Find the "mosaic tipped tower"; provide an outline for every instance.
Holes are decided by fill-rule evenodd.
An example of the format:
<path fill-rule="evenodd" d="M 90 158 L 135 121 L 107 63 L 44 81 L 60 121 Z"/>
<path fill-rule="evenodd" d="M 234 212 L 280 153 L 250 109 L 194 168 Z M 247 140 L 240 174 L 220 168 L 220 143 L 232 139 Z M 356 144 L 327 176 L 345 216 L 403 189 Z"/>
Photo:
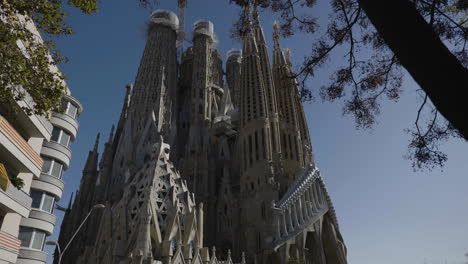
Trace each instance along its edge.
<path fill-rule="evenodd" d="M 128 85 L 121 115 L 115 130 L 112 128 L 99 163 L 97 146 L 90 152 L 79 190 L 67 210 L 62 224 L 59 244 L 63 245 L 96 203 L 106 204 L 106 210 L 94 213 L 63 258 L 62 263 L 146 263 L 150 264 L 189 263 L 292 263 L 346 264 L 346 251 L 331 201 L 313 158 L 306 120 L 296 81 L 290 78 L 291 68 L 290 62 L 280 47 L 277 32 L 274 36 L 273 63 L 269 58 L 268 47 L 257 11 L 254 7 L 249 33 L 243 37 L 242 49 L 229 51 L 224 72 L 221 55 L 217 52 L 214 25 L 210 21 L 200 20 L 194 24 L 192 46 L 185 49 L 177 62 L 178 18 L 171 12 L 158 10 L 151 15 L 147 41 L 134 86 Z"/>

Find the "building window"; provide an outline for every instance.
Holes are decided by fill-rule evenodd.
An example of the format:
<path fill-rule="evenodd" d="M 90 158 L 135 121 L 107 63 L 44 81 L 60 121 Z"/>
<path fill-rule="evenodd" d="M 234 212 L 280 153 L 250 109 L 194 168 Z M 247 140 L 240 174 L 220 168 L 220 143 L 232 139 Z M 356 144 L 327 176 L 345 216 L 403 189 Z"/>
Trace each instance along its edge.
<path fill-rule="evenodd" d="M 78 111 L 76 106 L 70 102 L 66 101 L 62 101 L 62 104 L 65 110 L 65 114 L 66 114 L 73 118 L 76 118 L 77 114 Z"/>
<path fill-rule="evenodd" d="M 42 169 L 43 174 L 44 173 L 55 177 L 61 179 L 63 175 L 63 164 L 56 160 L 49 158 L 44 158 L 46 157 L 43 158 L 44 162 Z"/>
<path fill-rule="evenodd" d="M 266 207 L 264 202 L 262 202 L 261 207 L 261 215 L 263 220 L 266 220 Z"/>
<path fill-rule="evenodd" d="M 44 241 L 46 236 L 46 233 L 42 231 L 28 227 L 25 227 L 21 226 L 20 229 L 18 237 L 21 242 L 21 246 L 26 248 L 30 248 L 38 250 L 43 250 Z"/>
<path fill-rule="evenodd" d="M 69 147 L 70 141 L 71 136 L 68 133 L 61 129 L 56 127 L 54 127 L 52 132 L 51 141 L 54 141 L 64 146 Z"/>
<path fill-rule="evenodd" d="M 259 151 L 258 138 L 258 134 L 256 130 L 254 135 L 255 143 L 255 151 L 256 159 L 258 162 L 259 158 Z"/>
<path fill-rule="evenodd" d="M 55 201 L 55 198 L 51 195 L 48 194 L 44 192 L 33 189 L 31 189 L 30 194 L 32 201 L 31 208 L 35 208 L 52 214 Z"/>

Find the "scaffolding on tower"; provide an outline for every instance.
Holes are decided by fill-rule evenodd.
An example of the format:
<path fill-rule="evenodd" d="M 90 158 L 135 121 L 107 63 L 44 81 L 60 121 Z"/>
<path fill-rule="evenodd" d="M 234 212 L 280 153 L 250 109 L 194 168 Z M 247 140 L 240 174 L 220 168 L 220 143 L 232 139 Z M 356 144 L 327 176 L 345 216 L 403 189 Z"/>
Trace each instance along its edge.
<path fill-rule="evenodd" d="M 187 0 L 178 0 L 178 8 L 179 26 L 179 30 L 177 40 L 177 56 L 179 61 L 181 61 L 181 57 L 183 52 L 184 44 L 185 39 L 186 41 L 185 22 L 185 11 L 187 4 Z"/>

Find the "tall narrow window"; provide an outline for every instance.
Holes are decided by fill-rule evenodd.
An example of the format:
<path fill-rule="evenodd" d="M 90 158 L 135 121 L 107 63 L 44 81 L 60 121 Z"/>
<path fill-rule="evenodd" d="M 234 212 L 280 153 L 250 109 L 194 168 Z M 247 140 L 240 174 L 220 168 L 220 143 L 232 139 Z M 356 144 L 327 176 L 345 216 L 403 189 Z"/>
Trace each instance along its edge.
<path fill-rule="evenodd" d="M 259 151 L 258 138 L 258 134 L 256 130 L 255 133 L 255 151 L 256 159 L 258 162 L 259 158 Z"/>
<path fill-rule="evenodd" d="M 65 114 L 66 114 L 73 118 L 76 118 L 77 112 L 77 107 L 73 104 L 70 102 L 64 100 L 63 102 L 62 100 L 62 104 L 65 110 Z"/>
<path fill-rule="evenodd" d="M 247 167 L 247 152 L 246 141 L 244 138 L 243 143 L 243 157 L 244 155 L 243 159 L 244 161 L 243 165 L 245 171 Z"/>
<path fill-rule="evenodd" d="M 41 250 L 43 249 L 44 241 L 46 236 L 45 232 L 35 229 L 29 227 L 25 227 L 21 226 L 20 228 L 18 237 L 21 242 L 21 246 L 23 247 Z"/>
<path fill-rule="evenodd" d="M 56 142 L 60 141 L 59 140 L 61 129 L 57 128 L 58 127 L 53 127 L 52 135 L 51 136 L 51 140 Z"/>
<path fill-rule="evenodd" d="M 298 142 L 297 136 L 294 136 L 294 142 L 293 140 L 294 144 L 294 145 L 296 156 L 296 160 L 299 161 L 299 154 L 297 140 Z"/>
<path fill-rule="evenodd" d="M 265 128 L 262 128 L 262 139 L 261 137 L 262 144 L 262 148 L 263 158 L 265 159 L 269 159 L 266 156 L 266 147 L 265 140 L 266 136 L 265 132 Z"/>
<path fill-rule="evenodd" d="M 263 220 L 266 220 L 266 209 L 265 202 L 262 202 L 261 207 L 261 215 Z"/>
<path fill-rule="evenodd" d="M 57 178 L 61 179 L 63 175 L 63 164 L 58 161 L 47 157 L 43 157 L 44 163 L 42 170 L 43 173 L 53 176 Z"/>
<path fill-rule="evenodd" d="M 294 157 L 293 156 L 292 144 L 291 139 L 291 135 L 288 135 L 288 140 L 289 150 L 291 161 Z"/>
<path fill-rule="evenodd" d="M 55 198 L 53 196 L 46 193 L 42 191 L 31 189 L 30 194 L 32 201 L 31 207 L 34 208 L 50 213 L 52 213 L 55 202 Z"/>
<path fill-rule="evenodd" d="M 249 143 L 248 141 L 249 147 L 249 165 L 251 166 L 253 162 L 252 147 L 252 135 L 249 135 L 248 139 Z"/>
<path fill-rule="evenodd" d="M 51 141 L 54 141 L 64 146 L 69 147 L 70 141 L 71 136 L 68 133 L 57 127 L 54 127 L 52 132 Z"/>
<path fill-rule="evenodd" d="M 282 149 L 284 150 L 285 158 L 288 158 L 288 153 L 286 145 L 287 144 L 286 140 L 286 136 L 284 133 L 282 136 Z"/>
<path fill-rule="evenodd" d="M 273 124 L 273 122 L 271 122 L 271 126 L 270 126 L 272 137 L 271 135 L 272 143 L 272 152 L 276 151 L 277 152 L 276 140 L 275 127 Z"/>
<path fill-rule="evenodd" d="M 262 234 L 258 233 L 257 240 L 257 248 L 259 252 L 261 249 L 261 235 Z"/>

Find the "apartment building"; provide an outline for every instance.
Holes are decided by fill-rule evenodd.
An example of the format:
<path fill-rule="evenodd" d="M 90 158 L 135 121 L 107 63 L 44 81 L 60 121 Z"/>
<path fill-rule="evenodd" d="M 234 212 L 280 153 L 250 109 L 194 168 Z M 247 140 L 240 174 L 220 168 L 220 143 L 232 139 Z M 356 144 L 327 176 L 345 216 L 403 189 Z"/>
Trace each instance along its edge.
<path fill-rule="evenodd" d="M 10 110 L 0 105 L 0 264 L 7 263 L 20 263 L 25 264 L 46 263 L 47 253 L 43 251 L 46 238 L 52 234 L 56 221 L 54 213 L 55 203 L 61 199 L 65 184 L 63 180 L 64 171 L 69 167 L 71 156 L 70 146 L 77 136 L 78 124 L 77 118 L 82 111 L 82 107 L 78 100 L 71 96 L 67 88 L 67 93 L 62 99 L 62 103 L 65 109 L 65 113 L 53 113 L 49 119 L 36 115 L 29 115 L 22 110 L 13 115 L 4 115 Z M 34 100 L 27 94 L 24 99 L 16 102 L 20 108 L 34 108 Z M 24 186 L 19 189 L 12 185 L 11 180 L 15 177 L 22 179 Z M 30 29 L 38 35 L 38 40 L 43 41 L 33 24 Z M 52 67 L 53 71 L 59 69 Z"/>

